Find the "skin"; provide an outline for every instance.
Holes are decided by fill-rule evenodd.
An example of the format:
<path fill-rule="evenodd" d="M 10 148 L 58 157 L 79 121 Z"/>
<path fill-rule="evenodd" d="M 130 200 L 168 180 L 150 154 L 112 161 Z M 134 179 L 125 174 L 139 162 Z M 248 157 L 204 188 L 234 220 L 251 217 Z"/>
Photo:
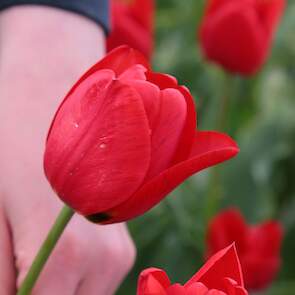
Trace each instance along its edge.
<path fill-rule="evenodd" d="M 104 34 L 101 28 L 90 20 L 77 14 L 49 7 L 24 5 L 6 9 L 0 13 L 0 151 L 0 295 L 14 295 L 17 287 L 23 279 L 39 247 L 56 217 L 62 205 L 51 189 L 45 178 L 42 165 L 45 139 L 50 122 L 59 103 L 71 86 L 84 71 L 104 55 Z M 68 295 L 104 295 L 113 294 L 131 267 L 135 257 L 135 248 L 124 224 L 101 226 L 91 224 L 82 217 L 76 214 L 66 229 L 53 254 L 50 258 L 32 294 L 37 295 L 57 294 Z"/>

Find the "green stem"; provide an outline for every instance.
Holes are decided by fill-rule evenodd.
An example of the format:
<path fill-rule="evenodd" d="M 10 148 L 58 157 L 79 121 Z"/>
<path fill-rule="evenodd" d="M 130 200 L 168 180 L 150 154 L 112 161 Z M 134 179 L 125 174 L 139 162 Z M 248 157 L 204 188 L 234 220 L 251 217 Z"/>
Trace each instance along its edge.
<path fill-rule="evenodd" d="M 70 208 L 65 205 L 62 209 L 55 222 L 48 234 L 46 239 L 43 243 L 29 270 L 29 271 L 21 285 L 16 295 L 29 295 L 31 292 L 44 266 L 66 226 L 72 217 L 75 212 Z"/>

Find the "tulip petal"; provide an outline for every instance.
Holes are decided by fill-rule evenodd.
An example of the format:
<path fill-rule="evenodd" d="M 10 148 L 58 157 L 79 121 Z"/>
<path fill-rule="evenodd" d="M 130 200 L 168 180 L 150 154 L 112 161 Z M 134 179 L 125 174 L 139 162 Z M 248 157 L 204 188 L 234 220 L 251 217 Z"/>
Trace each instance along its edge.
<path fill-rule="evenodd" d="M 262 224 L 256 226 L 252 226 L 250 229 L 249 237 L 251 245 L 256 249 L 256 251 L 261 253 L 264 257 L 271 256 L 279 256 L 283 234 L 283 230 L 281 225 L 277 222 L 273 221 L 269 221 Z"/>
<path fill-rule="evenodd" d="M 178 89 L 170 88 L 162 89 L 161 92 L 157 86 L 148 81 L 136 80 L 124 80 L 133 76 L 140 77 L 140 74 L 135 74 L 135 69 L 132 73 L 128 74 L 123 73 L 122 80 L 135 88 L 140 94 L 143 100 L 149 121 L 151 130 L 152 144 L 152 152 L 151 165 L 146 177 L 145 181 L 153 177 L 169 167 L 171 162 L 180 143 L 180 138 L 183 132 L 187 116 L 187 105 L 183 95 Z"/>
<path fill-rule="evenodd" d="M 155 85 L 147 81 L 139 80 L 126 80 L 123 82 L 133 87 L 140 95 L 143 101 L 143 102 L 148 119 L 150 128 L 152 130 L 156 128 L 156 124 L 158 120 L 160 109 L 160 102 L 161 104 L 160 95 L 160 90 L 157 85 Z"/>
<path fill-rule="evenodd" d="M 94 74 L 86 81 L 80 84 L 73 95 L 68 100 L 64 100 L 55 115 L 48 133 L 45 157 L 44 161 L 45 163 L 45 170 L 46 174 L 49 179 L 53 179 L 53 174 L 62 168 L 65 168 L 65 164 L 60 167 L 60 158 L 65 158 L 71 155 L 71 149 L 73 145 L 73 141 L 78 140 L 78 132 L 80 133 L 84 131 L 81 127 L 87 125 L 93 116 L 88 115 L 83 118 L 80 116 L 89 110 L 88 106 L 96 106 L 91 110 L 95 112 L 99 109 L 102 99 L 96 97 L 92 100 L 92 95 L 88 94 L 90 89 L 95 87 L 95 92 L 100 92 L 102 98 L 114 78 L 114 73 L 110 70 L 102 70 Z M 81 117 L 83 125 L 81 126 Z M 63 140 L 67 138 L 69 140 Z"/>
<path fill-rule="evenodd" d="M 192 153 L 189 159 L 169 168 L 156 177 L 152 179 L 141 187 L 134 195 L 125 202 L 114 208 L 107 213 L 111 216 L 111 218 L 108 223 L 124 221 L 135 217 L 142 214 L 146 211 L 150 209 L 158 203 L 169 193 L 187 178 L 193 174 L 206 168 L 217 164 L 227 160 L 235 156 L 239 150 L 235 142 L 228 136 L 224 134 L 212 131 L 197 131 L 195 138 L 195 142 Z"/>
<path fill-rule="evenodd" d="M 110 69 L 114 71 L 117 77 L 130 67 L 137 64 L 140 64 L 147 69 L 150 69 L 150 66 L 143 55 L 139 52 L 125 45 L 118 47 L 113 50 L 107 54 L 104 58 L 91 67 L 87 72 L 83 74 L 79 80 L 75 83 L 62 102 L 59 107 L 56 113 L 57 114 L 60 108 L 62 108 L 63 104 L 67 99 L 83 81 L 91 75 L 98 71 L 105 69 Z M 49 130 L 50 133 L 51 126 Z M 47 137 L 48 139 L 49 132 Z"/>
<path fill-rule="evenodd" d="M 187 295 L 185 288 L 181 285 L 179 284 L 175 284 L 173 285 L 172 285 L 167 289 L 166 294 L 169 295 Z"/>
<path fill-rule="evenodd" d="M 160 100 L 161 100 L 159 87 L 146 79 L 146 69 L 140 65 L 135 65 L 120 75 L 119 79 L 123 82 L 133 87 L 140 95 L 143 101 L 146 112 L 149 122 L 150 129 L 152 130 L 156 128 L 155 124 L 158 120 L 160 113 Z"/>
<path fill-rule="evenodd" d="M 133 1 L 133 5 L 131 6 L 132 12 L 135 17 L 144 28 L 151 33 L 153 30 L 153 25 L 154 23 L 153 18 L 154 14 L 155 6 L 154 0 L 135 0 L 137 1 Z"/>
<path fill-rule="evenodd" d="M 154 0 L 119 1 L 113 0 L 115 1 L 111 1 L 112 7 L 111 11 L 112 17 L 112 30 L 107 39 L 107 47 L 108 51 L 120 45 L 127 44 L 143 53 L 148 58 L 151 56 L 153 47 L 153 35 L 154 27 L 153 29 L 154 17 Z"/>
<path fill-rule="evenodd" d="M 184 125 L 182 133 L 179 139 L 179 144 L 177 149 L 174 154 L 174 156 L 171 162 L 171 166 L 186 159 L 190 153 L 191 149 L 194 139 L 194 135 L 196 128 L 196 119 L 197 115 L 196 114 L 195 105 L 192 97 L 188 89 L 184 86 L 179 86 L 176 79 L 171 76 L 166 74 L 158 73 L 147 72 L 146 77 L 147 75 L 147 80 L 157 85 L 160 89 L 173 88 L 177 89 L 181 93 L 185 99 L 187 107 L 186 114 L 187 112 L 186 121 Z"/>
<path fill-rule="evenodd" d="M 127 200 L 140 186 L 145 176 L 150 163 L 151 148 L 148 122 L 141 98 L 133 88 L 116 80 L 111 80 L 107 87 L 99 87 L 98 85 L 102 79 L 100 71 L 90 76 L 80 84 L 64 104 L 56 116 L 53 129 L 48 139 L 45 157 L 45 165 L 46 175 L 63 201 L 83 215 L 88 215 L 105 211 Z"/>
<path fill-rule="evenodd" d="M 253 74 L 261 65 L 263 63 L 267 53 L 268 43 L 268 36 L 266 36 L 265 29 L 260 25 L 260 21 L 256 12 L 250 5 L 242 4 L 238 1 L 233 1 L 225 6 L 224 9 L 220 9 L 214 16 L 205 18 L 200 31 L 201 44 L 202 44 L 204 53 L 209 60 L 213 60 L 223 66 L 230 71 L 237 72 L 247 75 Z"/>
<path fill-rule="evenodd" d="M 243 287 L 238 285 L 238 283 L 230 278 L 224 278 L 223 283 L 224 281 L 225 288 L 227 292 L 226 293 L 226 294 L 231 295 L 248 295 L 248 293 Z"/>
<path fill-rule="evenodd" d="M 178 148 L 174 155 L 174 159 L 173 160 L 172 165 L 176 164 L 186 159 L 189 155 L 192 149 L 192 146 L 194 142 L 194 135 L 196 127 L 197 117 L 195 106 L 193 99 L 188 89 L 184 86 L 179 86 L 178 89 L 181 92 L 185 98 L 187 105 L 187 116 L 186 120 L 181 137 L 180 136 L 179 144 Z"/>
<path fill-rule="evenodd" d="M 206 295 L 237 295 L 235 294 L 226 294 L 223 292 L 215 289 L 211 289 L 211 291 L 210 289 Z"/>
<path fill-rule="evenodd" d="M 217 289 L 226 292 L 228 287 L 224 283 L 224 278 L 228 277 L 235 281 L 239 286 L 243 287 L 243 278 L 240 263 L 236 251 L 234 244 L 233 244 L 218 252 L 208 260 L 204 266 L 185 284 L 185 287 L 189 287 L 191 285 L 196 282 L 200 282 L 204 284 L 208 289 Z"/>
<path fill-rule="evenodd" d="M 145 74 L 147 70 L 146 68 L 139 64 L 137 64 L 133 66 L 124 71 L 120 76 L 119 74 L 119 80 L 123 81 L 128 80 L 132 80 L 130 81 L 137 80 L 146 80 L 146 76 Z"/>
<path fill-rule="evenodd" d="M 168 74 L 159 73 L 148 71 L 146 74 L 147 80 L 152 83 L 156 85 L 162 90 L 168 88 L 177 88 L 178 86 L 177 79 L 174 77 Z"/>
<path fill-rule="evenodd" d="M 202 295 L 207 295 L 208 289 L 205 285 L 199 282 L 196 282 L 190 285 L 186 288 L 187 290 L 187 291 L 186 295 L 197 295 L 195 294 Z"/>
<path fill-rule="evenodd" d="M 285 0 L 270 0 L 266 1 L 256 0 L 255 3 L 256 8 L 258 13 L 261 20 L 261 23 L 264 24 L 266 31 L 269 35 L 271 38 L 271 36 L 274 31 L 279 20 L 283 13 L 286 4 Z"/>
<path fill-rule="evenodd" d="M 247 237 L 248 230 L 243 217 L 237 209 L 231 208 L 221 213 L 210 222 L 208 230 L 207 239 L 207 253 L 206 257 L 210 258 L 209 257 L 218 251 L 222 249 L 235 241 L 239 254 L 243 253 L 247 245 L 246 237 Z"/>
<path fill-rule="evenodd" d="M 159 174 L 169 167 L 178 145 L 179 145 L 179 141 L 186 119 L 186 103 L 183 96 L 178 90 L 171 88 L 166 89 L 162 90 L 161 89 L 159 110 L 156 122 L 152 128 L 151 141 L 152 149 L 151 160 L 151 164 L 145 180 L 146 181 Z"/>
<path fill-rule="evenodd" d="M 131 18 L 127 15 L 122 15 L 114 24 L 113 30 L 107 39 L 107 47 L 108 51 L 118 46 L 123 44 L 127 44 L 133 48 L 138 50 L 148 58 L 151 56 L 153 47 L 152 33 L 148 31 L 143 27 L 136 22 L 133 18 Z"/>
<path fill-rule="evenodd" d="M 137 295 L 148 295 L 152 294 L 159 295 L 166 295 L 166 290 L 170 285 L 170 281 L 167 275 L 163 270 L 155 268 L 148 268 L 141 273 L 139 277 L 137 291 Z"/>
<path fill-rule="evenodd" d="M 281 225 L 276 222 L 267 222 L 257 226 L 253 226 L 248 229 L 248 246 L 247 251 L 241 258 L 241 262 L 244 269 L 244 276 L 246 287 L 250 289 L 262 289 L 268 286 L 275 278 L 279 270 L 281 264 L 280 251 L 283 233 Z"/>
<path fill-rule="evenodd" d="M 246 288 L 252 290 L 257 290 L 266 288 L 275 278 L 279 270 L 281 263 L 279 256 L 268 257 L 264 257 L 262 253 L 250 253 L 241 257 L 241 263 L 243 267 L 244 271 L 244 279 Z"/>
<path fill-rule="evenodd" d="M 86 74 L 86 76 L 88 72 L 88 75 L 98 70 L 107 68 L 113 70 L 116 74 L 117 77 L 129 68 L 137 64 L 140 64 L 148 70 L 150 69 L 150 65 L 142 54 L 138 51 L 125 45 L 116 48 L 110 52 L 100 61 L 89 70 Z M 83 75 L 81 79 L 86 79 Z"/>

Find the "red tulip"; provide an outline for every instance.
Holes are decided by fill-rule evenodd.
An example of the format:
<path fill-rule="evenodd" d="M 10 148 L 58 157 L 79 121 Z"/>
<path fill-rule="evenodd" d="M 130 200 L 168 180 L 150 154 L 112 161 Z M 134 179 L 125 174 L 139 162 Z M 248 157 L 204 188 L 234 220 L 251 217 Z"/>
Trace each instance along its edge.
<path fill-rule="evenodd" d="M 235 209 L 228 209 L 215 217 L 211 222 L 207 234 L 207 257 L 211 255 L 228 244 L 235 242 L 243 270 L 246 288 L 254 290 L 262 289 L 268 286 L 274 279 L 280 267 L 281 262 L 280 255 L 280 250 L 282 238 L 282 229 L 279 223 L 274 221 L 266 222 L 258 225 L 252 226 L 247 225 L 244 220 L 239 211 Z"/>
<path fill-rule="evenodd" d="M 140 51 L 150 60 L 153 48 L 154 17 L 154 0 L 111 0 L 111 11 L 112 29 L 107 41 L 107 50 L 109 51 L 121 45 L 128 45 Z"/>
<path fill-rule="evenodd" d="M 274 33 L 285 6 L 285 0 L 208 0 L 206 11 L 200 29 L 200 39 L 203 52 L 207 59 L 219 64 L 229 71 L 239 73 L 243 75 L 251 75 L 258 71 L 266 59 L 270 48 Z"/>
<path fill-rule="evenodd" d="M 142 214 L 157 204 L 170 192 L 190 175 L 208 167 L 224 161 L 237 154 L 238 149 L 234 141 L 226 135 L 212 131 L 197 131 L 194 102 L 187 88 L 178 85 L 176 79 L 168 75 L 152 72 L 144 58 L 140 53 L 125 46 L 116 49 L 95 65 L 75 84 L 63 101 L 56 114 L 48 134 L 44 161 L 45 173 L 53 188 L 64 202 L 93 221 L 109 223 L 124 221 Z"/>
<path fill-rule="evenodd" d="M 179 284 L 171 284 L 169 279 L 166 273 L 160 269 L 152 268 L 147 269 L 142 272 L 139 278 L 138 284 L 137 295 L 219 295 L 246 295 L 248 294 L 243 285 L 243 278 L 239 261 L 234 245 L 232 245 L 215 254 L 214 256 L 210 258 L 204 266 L 183 286 Z"/>

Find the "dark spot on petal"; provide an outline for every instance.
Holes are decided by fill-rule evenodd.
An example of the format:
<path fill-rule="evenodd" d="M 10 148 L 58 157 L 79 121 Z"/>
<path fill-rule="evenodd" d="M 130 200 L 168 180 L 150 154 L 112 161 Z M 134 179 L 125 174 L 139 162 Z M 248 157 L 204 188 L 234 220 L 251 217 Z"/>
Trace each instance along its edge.
<path fill-rule="evenodd" d="M 88 220 L 94 223 L 100 223 L 105 222 L 111 219 L 111 216 L 109 214 L 105 213 L 97 213 L 93 214 L 90 215 L 86 216 L 85 216 Z"/>

